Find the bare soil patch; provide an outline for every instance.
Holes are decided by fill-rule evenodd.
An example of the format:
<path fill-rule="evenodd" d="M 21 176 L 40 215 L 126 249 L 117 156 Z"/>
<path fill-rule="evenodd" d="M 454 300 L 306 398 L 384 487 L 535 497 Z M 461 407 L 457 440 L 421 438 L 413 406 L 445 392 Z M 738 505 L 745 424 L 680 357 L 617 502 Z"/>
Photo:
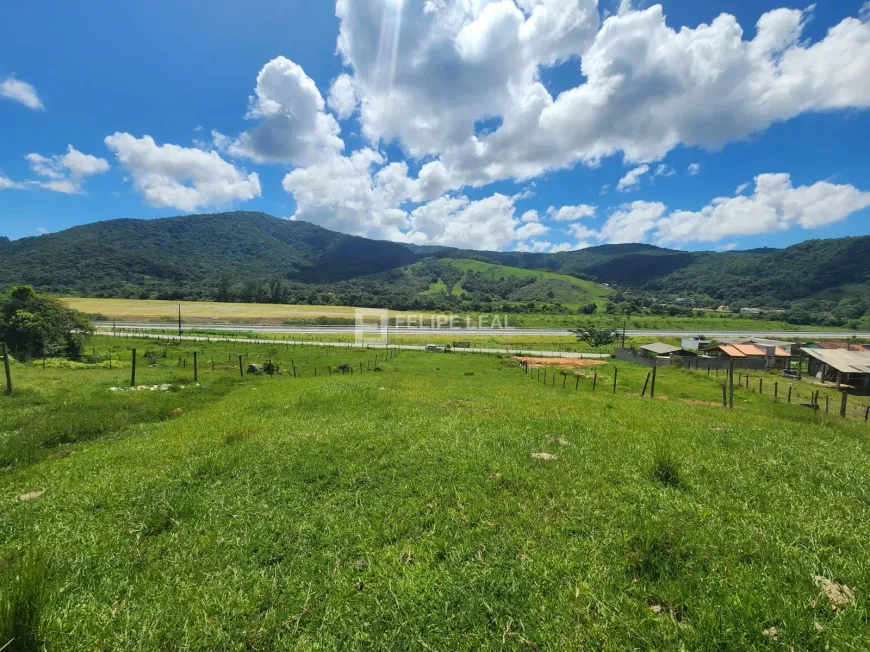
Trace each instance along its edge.
<path fill-rule="evenodd" d="M 516 357 L 515 359 L 519 361 L 528 363 L 532 367 L 546 367 L 579 368 L 597 366 L 607 364 L 607 360 L 591 359 L 569 358 L 552 358 L 530 357 Z"/>
<path fill-rule="evenodd" d="M 855 595 L 851 588 L 845 585 L 840 584 L 822 576 L 814 575 L 813 580 L 823 593 L 830 603 L 833 609 L 838 610 L 855 603 Z"/>
<path fill-rule="evenodd" d="M 721 403 L 715 402 L 706 401 L 690 399 L 680 399 L 681 402 L 688 405 L 695 405 L 713 407 L 722 407 Z"/>

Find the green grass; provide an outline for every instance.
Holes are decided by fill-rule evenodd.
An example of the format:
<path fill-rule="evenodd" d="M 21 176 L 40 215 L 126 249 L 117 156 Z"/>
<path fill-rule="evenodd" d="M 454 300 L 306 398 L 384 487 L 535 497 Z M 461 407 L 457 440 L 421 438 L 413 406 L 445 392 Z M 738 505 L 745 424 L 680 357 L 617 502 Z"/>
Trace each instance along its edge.
<path fill-rule="evenodd" d="M 314 364 L 366 364 L 375 352 L 207 342 L 206 360 L 246 353 L 252 360 L 279 359 L 305 370 L 296 377 L 238 377 L 238 368 L 203 369 L 198 390 L 114 394 L 130 367 L 56 368 L 15 364 L 16 396 L 0 398 L 0 451 L 15 443 L 28 422 L 41 454 L 8 465 L 0 476 L 0 555 L 5 573 L 34 576 L 29 594 L 45 597 L 15 603 L 41 605 L 22 620 L 25 635 L 51 649 L 555 649 L 862 649 L 867 646 L 870 578 L 866 552 L 870 534 L 870 425 L 817 414 L 740 387 L 733 410 L 721 409 L 721 378 L 683 369 L 659 369 L 655 399 L 639 396 L 648 370 L 620 363 L 578 369 L 580 379 L 547 369 L 547 384 L 512 361 L 491 356 L 405 352 L 377 364 L 383 371 L 312 377 Z M 192 343 L 170 348 L 157 366 L 143 368 L 143 383 L 190 383 L 191 368 L 174 366 L 195 348 Z M 128 407 L 132 416 L 80 439 L 59 443 L 52 434 L 64 417 L 81 413 L 82 426 Z M 853 588 L 857 603 L 834 611 L 812 579 L 818 574 Z M 29 549 L 53 551 L 46 581 L 22 560 Z M 97 353 L 114 345 L 122 359 L 132 342 L 96 339 Z M 23 502 L 18 496 L 38 489 L 45 495 Z M 531 457 L 541 451 L 557 456 L 549 461 Z M 615 370 L 619 373 L 617 395 L 610 392 Z M 775 626 L 777 642 L 762 632 Z M 39 415 L 56 411 L 55 422 Z"/>
<path fill-rule="evenodd" d="M 425 291 L 421 293 L 422 295 L 443 294 L 447 294 L 447 286 L 443 280 L 439 278 L 436 282 L 431 284 L 429 288 Z"/>
<path fill-rule="evenodd" d="M 544 282 L 557 282 L 575 288 L 580 292 L 571 293 L 567 303 L 574 304 L 580 299 L 594 301 L 602 308 L 607 304 L 607 297 L 614 293 L 609 287 L 589 281 L 579 279 L 573 276 L 538 270 L 530 270 L 467 259 L 445 259 L 444 261 L 465 272 L 472 271 L 496 278 L 510 278 L 514 277 L 525 278 L 534 277 L 539 278 Z M 454 288 L 454 294 L 461 293 L 461 280 Z"/>

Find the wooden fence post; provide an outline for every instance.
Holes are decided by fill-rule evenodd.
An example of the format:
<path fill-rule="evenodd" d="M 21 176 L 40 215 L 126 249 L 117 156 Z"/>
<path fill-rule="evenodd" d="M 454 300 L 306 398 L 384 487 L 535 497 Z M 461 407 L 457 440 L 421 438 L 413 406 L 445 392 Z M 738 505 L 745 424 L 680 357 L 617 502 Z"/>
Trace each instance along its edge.
<path fill-rule="evenodd" d="M 828 414 L 829 412 L 829 397 L 830 396 L 826 395 L 826 402 L 825 413 Z"/>
<path fill-rule="evenodd" d="M 648 372 L 643 388 L 641 397 L 644 397 L 646 392 L 647 387 L 651 376 L 651 372 Z"/>
<path fill-rule="evenodd" d="M 774 391 L 774 397 L 776 401 L 778 398 L 778 381 L 775 382 Z"/>
<path fill-rule="evenodd" d="M 131 380 L 131 387 L 135 387 L 136 383 L 136 372 L 137 356 L 136 354 L 137 352 L 135 348 L 132 351 L 132 357 Z"/>
<path fill-rule="evenodd" d="M 865 422 L 869 422 L 867 421 L 870 420 L 870 406 L 867 406 L 865 410 Z"/>
<path fill-rule="evenodd" d="M 6 382 L 6 394 L 10 396 L 13 392 L 13 387 L 9 360 L 8 355 L 8 349 L 6 343 L 0 343 L 2 354 L 5 372 Z"/>
<path fill-rule="evenodd" d="M 729 409 L 733 409 L 734 405 L 734 362 L 732 358 L 729 365 L 728 375 L 729 395 Z"/>
<path fill-rule="evenodd" d="M 567 379 L 567 372 L 563 377 L 563 381 L 562 390 L 563 388 L 564 390 Z"/>
<path fill-rule="evenodd" d="M 842 418 L 846 418 L 847 408 L 847 404 L 848 394 L 845 392 L 842 393 L 842 398 L 840 411 L 840 415 Z"/>
<path fill-rule="evenodd" d="M 576 392 L 579 388 L 579 383 L 580 377 L 581 376 L 577 375 L 575 381 L 575 390 Z"/>
<path fill-rule="evenodd" d="M 243 379 L 244 376 L 242 358 L 242 357 L 241 353 L 238 357 L 240 375 Z"/>
<path fill-rule="evenodd" d="M 615 394 L 617 389 L 618 368 L 614 368 L 613 390 L 613 394 Z"/>
<path fill-rule="evenodd" d="M 198 382 L 198 353 L 194 350 L 193 355 L 194 378 L 195 383 Z"/>
<path fill-rule="evenodd" d="M 788 393 L 788 397 L 787 401 L 790 405 L 792 396 L 793 385 L 790 384 L 789 387 Z"/>
<path fill-rule="evenodd" d="M 723 384 L 722 387 L 722 399 L 723 407 L 727 409 L 727 389 L 725 384 Z"/>
<path fill-rule="evenodd" d="M 759 381 L 759 393 L 762 394 L 763 394 L 763 378 L 760 378 Z"/>
<path fill-rule="evenodd" d="M 652 381 L 650 390 L 651 398 L 654 398 L 655 394 L 656 375 L 657 371 L 657 366 L 654 364 L 652 371 Z"/>
<path fill-rule="evenodd" d="M 592 390 L 594 393 L 596 389 L 597 379 L 597 372 L 595 372 L 593 378 L 593 386 Z"/>

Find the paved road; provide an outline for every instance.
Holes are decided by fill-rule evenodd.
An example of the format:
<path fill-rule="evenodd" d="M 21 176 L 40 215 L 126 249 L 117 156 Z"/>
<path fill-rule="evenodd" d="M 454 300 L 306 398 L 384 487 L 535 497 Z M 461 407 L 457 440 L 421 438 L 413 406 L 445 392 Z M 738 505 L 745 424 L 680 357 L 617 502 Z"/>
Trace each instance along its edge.
<path fill-rule="evenodd" d="M 625 334 L 629 337 L 689 337 L 701 334 L 712 338 L 733 337 L 799 338 L 803 340 L 861 338 L 870 340 L 870 332 L 821 331 L 761 331 L 745 330 L 741 331 L 677 330 L 627 330 Z M 494 329 L 460 328 L 455 329 L 424 327 L 405 327 L 391 327 L 390 333 L 402 335 L 449 335 L 457 337 L 465 335 L 510 336 L 568 336 L 572 333 L 566 329 L 528 328 Z M 184 330 L 203 329 L 228 332 L 254 332 L 292 334 L 326 334 L 342 335 L 354 334 L 354 326 L 296 326 L 264 325 L 184 323 Z M 118 322 L 118 328 L 137 330 L 164 330 L 168 332 L 175 330 L 171 323 L 125 323 Z M 103 329 L 112 327 L 112 322 L 95 322 L 96 326 Z"/>
<path fill-rule="evenodd" d="M 519 355 L 533 357 L 567 358 L 574 359 L 609 359 L 611 354 L 582 353 L 503 348 L 499 349 L 487 348 L 455 349 L 460 353 L 497 354 Z M 319 342 L 247 338 L 243 340 L 226 340 L 233 342 L 254 343 L 278 345 L 301 345 L 340 348 L 357 348 L 355 344 L 344 342 Z M 98 327 L 97 333 L 101 335 L 120 337 L 130 337 L 146 339 L 161 339 L 205 342 L 210 341 L 218 341 L 213 337 L 184 335 L 180 337 L 176 335 L 148 334 L 121 334 L 113 335 L 111 329 L 107 330 Z M 394 349 L 423 351 L 427 348 L 422 345 L 395 345 L 369 344 L 364 348 L 375 349 Z"/>

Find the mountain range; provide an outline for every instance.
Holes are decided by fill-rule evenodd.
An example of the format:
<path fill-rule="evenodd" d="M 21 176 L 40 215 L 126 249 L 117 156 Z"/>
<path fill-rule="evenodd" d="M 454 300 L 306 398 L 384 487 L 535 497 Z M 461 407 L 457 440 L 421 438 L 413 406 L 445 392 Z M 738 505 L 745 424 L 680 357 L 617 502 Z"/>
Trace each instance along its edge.
<path fill-rule="evenodd" d="M 323 292 L 352 290 L 366 294 L 366 304 L 386 303 L 378 298 L 410 292 L 423 296 L 464 294 L 445 283 L 458 269 L 465 280 L 453 278 L 459 289 L 487 277 L 505 279 L 504 271 L 458 265 L 454 261 L 473 261 L 539 273 L 521 283 L 549 282 L 545 295 L 522 291 L 516 280 L 503 287 L 484 288 L 483 294 L 492 299 L 557 301 L 555 289 L 572 287 L 577 295 L 563 295 L 566 303 L 578 303 L 585 295 L 603 297 L 606 291 L 592 287 L 596 283 L 636 292 L 675 296 L 705 296 L 716 302 L 783 307 L 801 299 L 870 296 L 870 236 L 808 241 L 788 248 L 725 252 L 684 252 L 643 244 L 614 244 L 561 253 L 490 252 L 435 246 L 422 247 L 340 234 L 306 222 L 279 219 L 262 213 L 236 212 L 146 220 L 120 219 L 77 226 L 64 231 L 12 241 L 0 237 L 0 288 L 26 282 L 41 291 L 65 295 L 207 299 L 241 286 L 286 284 L 285 298 L 304 299 L 306 288 Z M 591 283 L 585 288 L 566 280 L 566 276 Z M 562 276 L 544 279 L 545 272 Z"/>

